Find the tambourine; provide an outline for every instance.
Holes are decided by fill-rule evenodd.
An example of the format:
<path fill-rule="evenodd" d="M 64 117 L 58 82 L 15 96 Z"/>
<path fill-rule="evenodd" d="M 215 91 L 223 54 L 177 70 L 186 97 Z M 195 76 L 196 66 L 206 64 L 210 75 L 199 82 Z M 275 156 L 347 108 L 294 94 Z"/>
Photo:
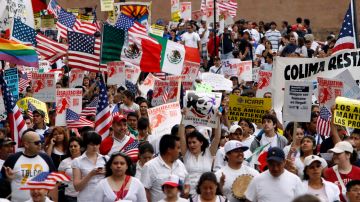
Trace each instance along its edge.
<path fill-rule="evenodd" d="M 233 197 L 240 200 L 242 199 L 246 199 L 245 194 L 246 191 L 250 183 L 253 178 L 253 176 L 248 174 L 244 174 L 237 177 L 233 183 L 232 186 L 231 190 L 232 190 Z"/>

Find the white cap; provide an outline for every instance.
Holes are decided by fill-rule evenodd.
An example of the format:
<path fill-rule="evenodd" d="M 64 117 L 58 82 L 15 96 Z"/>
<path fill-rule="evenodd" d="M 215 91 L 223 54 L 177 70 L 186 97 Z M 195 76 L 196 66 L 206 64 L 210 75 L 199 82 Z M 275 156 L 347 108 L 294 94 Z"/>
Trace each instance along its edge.
<path fill-rule="evenodd" d="M 229 133 L 235 133 L 238 128 L 239 130 L 240 128 L 241 132 L 243 132 L 242 128 L 238 125 L 232 125 L 229 130 Z"/>
<path fill-rule="evenodd" d="M 307 166 L 311 165 L 314 161 L 318 161 L 320 162 L 322 167 L 324 168 L 327 167 L 327 162 L 322 158 L 316 155 L 309 155 L 311 156 L 307 156 L 304 160 L 305 167 L 306 166 Z"/>
<path fill-rule="evenodd" d="M 179 185 L 180 178 L 176 175 L 170 175 L 165 181 L 163 184 L 164 185 L 168 185 L 174 187 L 178 187 Z"/>
<path fill-rule="evenodd" d="M 353 148 L 351 144 L 347 141 L 341 141 L 336 144 L 334 148 L 330 149 L 331 152 L 338 153 L 348 152 L 353 153 Z"/>
<path fill-rule="evenodd" d="M 243 145 L 240 141 L 235 140 L 231 140 L 227 142 L 226 142 L 224 146 L 224 148 L 225 154 L 233 150 L 238 149 L 240 148 L 243 152 L 249 149 L 249 147 Z"/>

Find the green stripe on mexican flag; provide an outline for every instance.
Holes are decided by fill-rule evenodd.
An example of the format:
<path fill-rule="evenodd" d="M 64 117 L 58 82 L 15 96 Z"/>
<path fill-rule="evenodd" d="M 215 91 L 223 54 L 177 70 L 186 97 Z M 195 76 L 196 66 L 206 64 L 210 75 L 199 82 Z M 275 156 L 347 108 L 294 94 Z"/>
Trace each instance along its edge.
<path fill-rule="evenodd" d="M 181 75 L 182 72 L 185 55 L 185 48 L 182 44 L 178 43 L 172 41 L 153 34 L 149 34 L 152 38 L 156 39 L 161 45 L 162 46 L 161 57 L 160 68 L 161 66 L 161 71 L 167 73 L 175 75 Z"/>

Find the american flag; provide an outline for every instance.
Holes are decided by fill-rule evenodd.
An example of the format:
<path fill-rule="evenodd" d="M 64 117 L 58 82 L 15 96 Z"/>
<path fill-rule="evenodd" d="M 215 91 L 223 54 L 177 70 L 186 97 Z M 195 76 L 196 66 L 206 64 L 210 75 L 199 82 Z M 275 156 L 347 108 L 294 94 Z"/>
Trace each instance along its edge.
<path fill-rule="evenodd" d="M 37 34 L 35 30 L 21 21 L 20 19 L 16 18 L 14 18 L 14 21 L 11 34 L 11 39 L 15 40 L 26 45 L 31 45 L 36 46 L 36 40 L 35 38 Z"/>
<path fill-rule="evenodd" d="M 356 35 L 356 31 L 354 28 L 354 16 L 353 5 L 351 2 L 345 15 L 340 33 L 332 51 L 332 53 L 334 53 L 341 50 L 348 49 L 352 49 L 357 48 L 355 40 L 357 36 Z"/>
<path fill-rule="evenodd" d="M 90 22 L 83 22 L 77 19 L 75 15 L 62 9 L 61 8 L 56 26 L 59 32 L 60 36 L 61 37 L 66 38 L 67 36 L 67 31 L 73 31 L 85 34 L 93 35 L 97 30 L 98 32 L 98 27 L 96 23 Z"/>
<path fill-rule="evenodd" d="M 166 104 L 168 97 L 169 92 L 167 91 L 169 91 L 167 87 L 164 88 L 164 93 L 162 99 L 163 99 L 163 103 Z"/>
<path fill-rule="evenodd" d="M 4 101 L 5 109 L 7 113 L 7 117 L 10 125 L 11 137 L 16 143 L 17 147 L 21 141 L 21 137 L 23 133 L 27 128 L 21 112 L 17 105 L 16 106 L 16 101 L 13 97 L 11 92 L 8 87 L 4 79 L 4 75 L 0 75 L 0 83 Z"/>
<path fill-rule="evenodd" d="M 238 5 L 236 0 L 218 0 L 216 1 L 217 9 L 221 12 L 228 12 L 230 16 L 234 18 L 236 16 L 237 8 Z M 200 10 L 202 11 L 203 15 L 205 14 L 208 8 L 213 8 L 213 0 L 202 0 L 201 3 Z"/>
<path fill-rule="evenodd" d="M 316 129 L 318 134 L 325 137 L 329 137 L 331 130 L 331 125 L 330 127 L 331 119 L 331 113 L 324 105 L 320 110 L 320 116 L 318 117 L 317 122 Z"/>
<path fill-rule="evenodd" d="M 120 14 L 115 24 L 116 29 L 117 28 L 125 30 L 123 31 L 128 31 L 129 28 L 132 27 L 135 21 L 135 19 L 133 18 L 128 17 L 128 16 L 121 13 Z"/>
<path fill-rule="evenodd" d="M 30 72 L 24 72 L 20 70 L 19 73 L 19 92 L 23 92 L 26 88 L 27 87 L 28 87 L 30 82 L 32 78 L 32 73 Z"/>
<path fill-rule="evenodd" d="M 58 4 L 56 0 L 50 0 L 50 1 L 47 8 L 48 11 L 56 17 L 54 18 L 58 18 L 58 16 L 60 12 L 60 10 L 62 10 L 61 6 Z"/>
<path fill-rule="evenodd" d="M 84 117 L 77 114 L 77 113 L 70 109 L 66 109 L 66 123 L 68 128 L 81 128 L 87 126 L 93 127 L 94 125 L 94 123 L 93 122 L 88 120 Z"/>
<path fill-rule="evenodd" d="M 71 180 L 70 177 L 63 173 L 57 172 L 42 172 L 30 180 L 26 182 L 26 183 L 22 188 L 21 186 L 20 190 L 28 190 L 41 189 L 45 189 L 50 190 L 56 187 L 56 183 L 59 182 L 67 182 Z"/>
<path fill-rule="evenodd" d="M 119 105 L 117 104 L 115 104 L 115 106 L 112 111 L 112 117 L 120 115 Z"/>
<path fill-rule="evenodd" d="M 80 115 L 83 116 L 95 116 L 96 114 L 96 110 L 99 100 L 98 96 L 97 98 L 96 96 L 91 102 L 82 109 L 82 111 Z"/>
<path fill-rule="evenodd" d="M 162 80 L 166 80 L 167 73 L 162 72 L 156 73 L 157 72 L 153 73 L 154 76 Z"/>
<path fill-rule="evenodd" d="M 95 39 L 95 36 L 79 33 L 68 31 L 68 42 L 69 46 L 68 53 L 68 63 L 69 67 L 73 68 L 77 68 L 90 71 L 98 71 L 102 69 L 104 70 L 107 69 L 107 65 L 100 65 L 100 39 Z"/>
<path fill-rule="evenodd" d="M 63 56 L 67 54 L 68 45 L 56 42 L 57 41 L 52 40 L 41 34 L 39 34 L 36 36 L 36 40 L 37 44 L 36 49 L 40 55 L 44 57 L 44 59 L 49 61 L 51 65 L 52 64 L 54 63 L 59 59 L 63 57 Z"/>
<path fill-rule="evenodd" d="M 97 112 L 95 120 L 95 130 L 98 134 L 102 136 L 102 139 L 104 139 L 108 136 L 110 127 L 111 127 L 111 115 L 108 98 L 107 93 L 106 84 L 102 81 L 100 81 L 99 85 L 98 85 L 100 89 L 98 106 L 97 107 Z"/>
<path fill-rule="evenodd" d="M 139 152 L 138 148 L 139 146 L 139 142 L 135 140 L 123 149 L 122 150 L 121 152 L 125 153 L 127 155 L 131 158 L 133 162 L 136 162 L 138 158 L 138 154 Z"/>
<path fill-rule="evenodd" d="M 133 93 L 136 98 L 137 92 L 137 86 L 130 81 L 126 79 L 125 81 L 125 85 L 128 90 L 132 93 Z"/>
<path fill-rule="evenodd" d="M 36 109 L 36 107 L 32 104 L 30 104 L 32 103 L 28 101 L 28 106 L 27 113 L 28 115 L 31 119 L 32 121 L 33 117 L 33 111 L 37 110 Z"/>

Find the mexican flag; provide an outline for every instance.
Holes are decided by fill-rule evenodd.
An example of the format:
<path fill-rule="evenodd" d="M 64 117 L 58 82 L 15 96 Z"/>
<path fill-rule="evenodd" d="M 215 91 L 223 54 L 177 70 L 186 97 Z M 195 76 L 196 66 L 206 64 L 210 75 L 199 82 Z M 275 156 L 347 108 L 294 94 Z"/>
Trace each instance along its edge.
<path fill-rule="evenodd" d="M 267 154 L 267 150 L 264 149 L 271 143 L 267 143 L 267 144 L 260 146 L 257 148 L 255 150 L 252 155 L 248 158 L 245 160 L 250 163 L 248 164 L 252 167 L 254 167 L 254 165 L 258 165 L 261 172 L 264 170 L 265 166 L 267 166 L 266 160 Z"/>
<path fill-rule="evenodd" d="M 185 47 L 181 44 L 153 34 L 149 35 L 154 38 L 160 43 L 162 47 L 161 54 L 161 63 L 160 61 L 161 71 L 163 72 L 175 75 L 181 75 L 183 67 L 184 60 L 185 58 Z"/>

